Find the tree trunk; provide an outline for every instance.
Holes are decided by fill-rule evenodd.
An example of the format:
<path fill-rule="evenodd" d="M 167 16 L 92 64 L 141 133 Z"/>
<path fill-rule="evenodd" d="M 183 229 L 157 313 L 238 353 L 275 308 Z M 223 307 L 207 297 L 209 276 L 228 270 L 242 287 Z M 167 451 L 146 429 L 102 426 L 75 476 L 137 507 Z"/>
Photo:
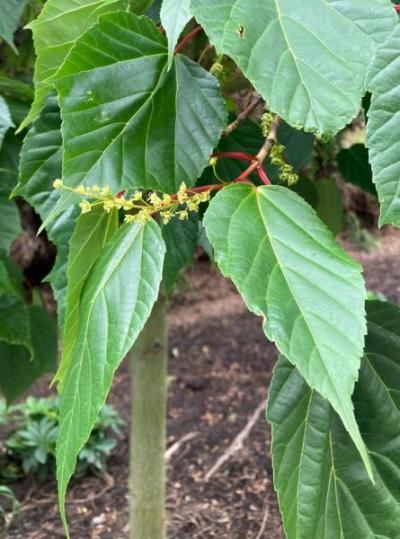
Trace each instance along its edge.
<path fill-rule="evenodd" d="M 130 450 L 130 539 L 166 539 L 165 508 L 166 474 L 164 454 L 166 443 L 167 367 L 168 346 L 167 331 L 167 299 L 161 292 L 151 315 L 138 339 L 130 353 L 131 359 L 132 396 Z"/>

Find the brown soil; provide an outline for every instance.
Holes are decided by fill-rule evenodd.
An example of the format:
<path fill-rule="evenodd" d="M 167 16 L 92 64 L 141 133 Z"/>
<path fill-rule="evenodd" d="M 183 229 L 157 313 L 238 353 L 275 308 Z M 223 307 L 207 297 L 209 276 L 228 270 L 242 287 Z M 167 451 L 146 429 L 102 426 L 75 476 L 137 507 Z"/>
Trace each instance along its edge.
<path fill-rule="evenodd" d="M 189 273 L 190 286 L 186 292 L 173 300 L 170 319 L 170 380 L 168 426 L 168 446 L 182 442 L 171 458 L 168 473 L 168 522 L 170 539 L 283 539 L 283 532 L 272 482 L 271 462 L 269 456 L 269 429 L 262 414 L 241 449 L 207 482 L 203 478 L 242 429 L 267 394 L 267 389 L 276 356 L 275 348 L 266 341 L 257 318 L 248 313 L 232 285 L 218 274 L 208 263 L 200 262 Z M 103 478 L 92 477 L 72 482 L 69 492 L 68 508 L 72 537 L 76 539 L 127 539 L 127 496 L 128 429 L 126 425 L 117 448 L 110 459 L 108 472 Z M 54 482 L 40 483 L 33 479 L 27 479 L 12 486 L 22 503 L 22 510 L 6 537 L 16 539 L 54 539 L 64 537 L 56 508 L 56 488 Z M 381 292 L 394 301 L 400 302 L 400 234 L 388 228 L 383 234 L 378 248 L 368 253 L 361 251 L 344 240 L 345 247 L 364 264 L 367 283 L 371 289 Z M 125 362 L 118 371 L 110 398 L 125 419 L 129 420 L 129 367 Z M 45 394 L 48 390 L 46 380 L 35 387 L 35 394 Z"/>

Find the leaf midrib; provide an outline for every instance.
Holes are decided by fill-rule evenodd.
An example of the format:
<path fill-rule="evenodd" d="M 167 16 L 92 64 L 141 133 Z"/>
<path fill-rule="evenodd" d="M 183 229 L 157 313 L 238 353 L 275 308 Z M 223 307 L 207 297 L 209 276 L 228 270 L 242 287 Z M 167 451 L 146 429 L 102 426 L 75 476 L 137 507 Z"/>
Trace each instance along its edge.
<path fill-rule="evenodd" d="M 147 99 L 143 103 L 135 112 L 124 125 L 123 127 L 115 137 L 111 139 L 108 145 L 104 149 L 101 154 L 94 162 L 91 166 L 85 173 L 83 177 L 80 181 L 83 182 L 88 175 L 92 173 L 93 170 L 98 163 L 103 157 L 104 153 L 105 153 L 111 148 L 115 141 L 122 137 L 140 112 L 147 106 L 152 103 L 156 94 L 159 90 L 164 77 L 165 73 L 167 69 L 167 61 L 164 66 L 157 81 L 157 83 Z M 166 53 L 162 53 L 166 57 L 166 61 L 168 57 Z M 134 61 L 135 59 L 124 60 L 127 61 Z M 88 71 L 92 72 L 94 69 L 92 68 Z M 112 66 L 120 62 L 116 62 L 115 64 L 110 64 Z M 151 56 L 161 56 L 161 54 Z M 73 77 L 76 75 L 68 75 Z M 84 72 L 82 70 L 79 74 Z M 91 132 L 85 133 L 87 134 Z"/>
<path fill-rule="evenodd" d="M 272 244 L 271 239 L 268 239 L 273 253 L 280 270 L 285 279 L 286 284 L 306 325 L 314 343 L 314 346 L 318 353 L 320 359 L 320 363 L 324 369 L 328 376 L 332 387 L 336 395 L 337 401 L 336 403 L 337 409 L 342 410 L 343 415 L 347 416 L 347 411 L 344 415 L 344 410 L 342 406 L 340 406 L 342 393 L 337 387 L 335 381 L 332 377 L 331 373 L 328 368 L 323 359 L 323 356 L 319 348 L 317 339 L 315 338 L 314 334 L 309 325 L 308 320 L 304 313 L 295 293 L 293 291 L 291 285 L 281 262 Z M 257 190 L 256 195 L 257 203 L 260 215 L 264 224 L 265 232 L 268 238 L 270 238 L 268 231 L 268 225 L 265 220 L 260 204 L 259 194 Z M 353 386 L 355 381 L 354 379 Z"/>
<path fill-rule="evenodd" d="M 98 288 L 95 292 L 92 299 L 89 304 L 84 333 L 83 346 L 86 347 L 87 343 L 87 336 L 91 314 L 98 297 L 114 274 L 134 242 L 140 233 L 143 233 L 144 227 L 142 226 L 137 228 L 137 233 L 129 243 L 119 258 L 114 264 L 113 268 L 106 280 L 100 282 Z M 64 437 L 64 443 L 60 447 L 65 446 L 65 444 L 70 438 L 71 426 L 73 422 L 70 417 L 76 408 L 77 399 L 79 398 L 79 392 L 75 389 L 73 404 L 69 406 L 69 409 L 65 417 L 65 421 L 68 417 L 68 424 L 67 433 Z M 65 482 L 65 477 L 66 467 L 63 463 L 65 459 L 64 457 L 63 462 L 59 463 L 57 467 L 60 471 L 61 475 L 59 480 L 63 486 L 63 495 L 66 489 Z M 83 364 L 84 348 L 82 348 L 82 352 L 79 359 L 75 364 L 79 371 L 78 376 L 79 378 Z M 127 227 L 127 233 L 129 230 Z"/>
<path fill-rule="evenodd" d="M 39 27 L 44 24 L 52 23 L 58 19 L 63 17 L 67 15 L 73 14 L 75 13 L 94 6 L 103 4 L 104 6 L 113 4 L 118 3 L 118 0 L 95 0 L 93 2 L 78 6 L 78 7 L 71 9 L 66 12 L 65 11 L 53 16 L 53 17 L 42 19 L 44 20 L 35 20 L 30 24 L 25 27 L 31 29 Z M 46 16 L 46 13 L 43 13 L 43 16 Z"/>

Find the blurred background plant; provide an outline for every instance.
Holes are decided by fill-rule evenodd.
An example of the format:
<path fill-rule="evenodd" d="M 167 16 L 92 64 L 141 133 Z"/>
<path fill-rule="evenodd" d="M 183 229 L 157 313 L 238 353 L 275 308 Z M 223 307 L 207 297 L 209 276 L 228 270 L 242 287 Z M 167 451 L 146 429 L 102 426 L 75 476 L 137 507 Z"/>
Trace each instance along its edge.
<path fill-rule="evenodd" d="M 6 408 L 4 402 L 0 402 L 0 423 L 9 425 L 4 442 L 0 447 L 0 480 L 7 481 L 14 481 L 23 477 L 28 474 L 34 474 L 41 480 L 55 475 L 55 448 L 58 430 L 58 397 L 42 398 L 37 398 L 30 396 L 23 403 Z M 88 441 L 79 455 L 75 473 L 75 477 L 81 477 L 91 474 L 97 474 L 105 472 L 109 455 L 116 445 L 123 421 L 112 405 L 103 405 L 95 427 Z"/>
<path fill-rule="evenodd" d="M 6 534 L 9 527 L 14 518 L 17 516 L 20 508 L 20 504 L 15 495 L 12 489 L 6 486 L 0 486 L 0 538 L 6 537 Z"/>

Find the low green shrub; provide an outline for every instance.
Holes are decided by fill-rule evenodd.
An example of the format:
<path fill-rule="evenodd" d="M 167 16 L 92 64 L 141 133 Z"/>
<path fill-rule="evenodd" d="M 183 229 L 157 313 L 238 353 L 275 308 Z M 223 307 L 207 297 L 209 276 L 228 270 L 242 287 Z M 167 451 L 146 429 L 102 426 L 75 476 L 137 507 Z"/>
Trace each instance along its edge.
<path fill-rule="evenodd" d="M 57 397 L 45 398 L 37 398 L 30 396 L 23 403 L 12 406 L 7 409 L 0 408 L 0 424 L 9 424 L 11 427 L 1 448 L 0 459 L 0 478 L 7 481 L 12 481 L 32 473 L 43 479 L 55 475 L 55 450 L 58 431 L 59 410 Z M 117 437 L 123 422 L 115 409 L 110 405 L 104 405 L 101 410 L 95 427 L 88 441 L 80 452 L 75 472 L 75 477 L 82 477 L 92 473 L 100 473 L 106 470 L 108 456 L 117 444 Z"/>

